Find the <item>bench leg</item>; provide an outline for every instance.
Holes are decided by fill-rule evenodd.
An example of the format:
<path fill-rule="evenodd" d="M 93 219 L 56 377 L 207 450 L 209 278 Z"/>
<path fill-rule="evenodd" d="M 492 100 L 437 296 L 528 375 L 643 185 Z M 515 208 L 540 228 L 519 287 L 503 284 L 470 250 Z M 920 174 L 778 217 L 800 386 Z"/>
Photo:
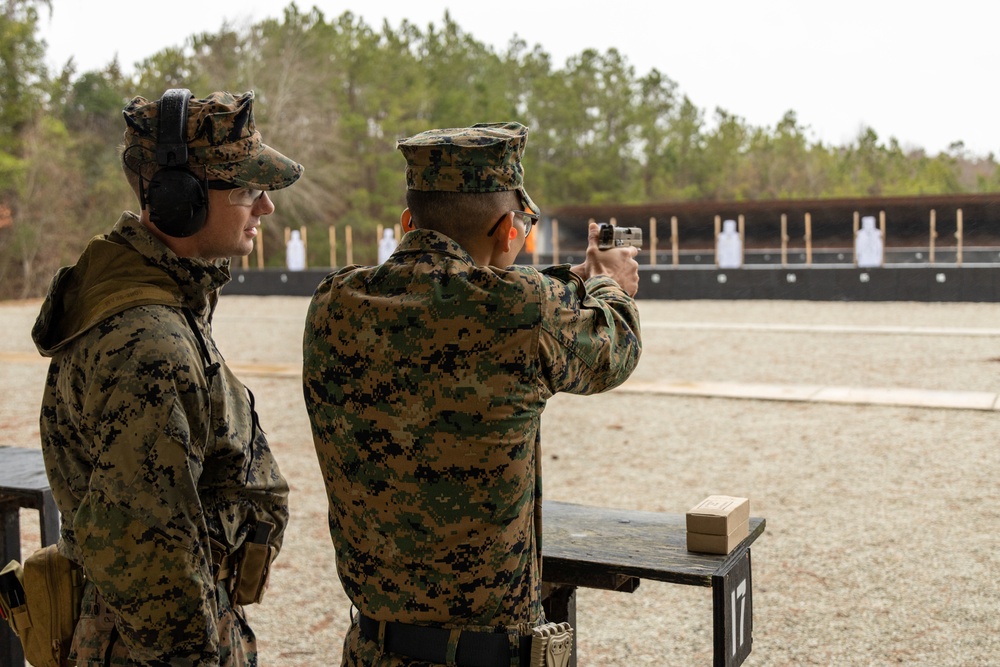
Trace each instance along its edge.
<path fill-rule="evenodd" d="M 21 560 L 19 509 L 18 503 L 0 503 L 0 549 L 2 549 L 2 561 L 0 569 L 12 560 Z M 24 665 L 25 661 L 20 641 L 7 621 L 0 621 L 0 664 L 14 666 Z"/>
<path fill-rule="evenodd" d="M 42 502 L 42 506 L 39 510 L 41 546 L 47 546 L 58 542 L 60 529 L 60 514 L 50 490 L 46 489 L 43 494 Z"/>
<path fill-rule="evenodd" d="M 577 637 L 578 631 L 576 621 L 576 587 L 556 585 L 552 587 L 543 601 L 543 607 L 547 621 L 558 623 L 567 621 L 573 628 L 573 645 L 571 657 L 569 663 L 569 667 L 577 667 Z"/>
<path fill-rule="evenodd" d="M 748 547 L 742 553 L 734 551 L 721 571 L 712 577 L 714 630 L 714 657 L 713 666 L 718 667 L 740 667 L 752 651 L 753 629 L 752 575 L 750 552 Z"/>

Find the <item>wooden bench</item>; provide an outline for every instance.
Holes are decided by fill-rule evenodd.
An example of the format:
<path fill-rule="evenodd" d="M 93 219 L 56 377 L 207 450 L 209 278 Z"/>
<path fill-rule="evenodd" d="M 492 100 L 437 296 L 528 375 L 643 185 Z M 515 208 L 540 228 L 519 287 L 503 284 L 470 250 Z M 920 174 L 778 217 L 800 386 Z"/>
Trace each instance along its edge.
<path fill-rule="evenodd" d="M 59 513 L 49 487 L 41 450 L 35 449 L 0 446 L 0 559 L 0 569 L 12 560 L 21 560 L 20 508 L 38 509 L 39 514 L 42 546 L 57 543 L 59 535 Z M 0 625 L 0 665 L 23 665 L 25 661 L 20 641 L 4 620 Z"/>
<path fill-rule="evenodd" d="M 551 588 L 546 604 L 547 617 L 555 622 L 568 621 L 576 626 L 576 588 L 584 587 L 632 593 L 643 579 L 713 588 L 714 666 L 735 667 L 743 662 L 752 649 L 752 588 L 750 546 L 764 531 L 765 519 L 751 518 L 749 536 L 727 556 L 690 553 L 686 548 L 686 528 L 684 515 L 601 508 L 546 500 L 543 505 L 543 579 Z M 39 510 L 42 546 L 57 542 L 59 531 L 59 514 L 51 494 L 40 449 L 0 447 L 0 541 L 3 563 L 21 559 L 19 509 L 30 508 Z M 4 621 L 0 630 L 0 665 L 24 665 L 20 642 Z M 571 665 L 576 666 L 576 647 Z"/>
<path fill-rule="evenodd" d="M 543 504 L 543 581 L 552 587 L 546 603 L 547 619 L 555 622 L 568 621 L 576 628 L 576 588 L 583 587 L 632 593 L 643 579 L 712 588 L 714 665 L 718 667 L 735 667 L 743 663 L 752 648 L 752 586 L 750 546 L 764 531 L 765 519 L 751 517 L 748 537 L 726 556 L 687 552 L 685 515 L 603 508 L 545 500 Z M 576 666 L 574 646 L 572 667 Z"/>

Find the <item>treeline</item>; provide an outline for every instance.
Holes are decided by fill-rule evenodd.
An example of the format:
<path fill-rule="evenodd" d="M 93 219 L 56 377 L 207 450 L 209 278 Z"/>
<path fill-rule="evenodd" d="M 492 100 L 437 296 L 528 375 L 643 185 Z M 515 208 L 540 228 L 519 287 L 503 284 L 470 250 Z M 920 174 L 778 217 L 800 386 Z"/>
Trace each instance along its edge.
<path fill-rule="evenodd" d="M 873 128 L 865 128 L 846 146 L 825 145 L 809 139 L 808 130 L 790 110 L 772 127 L 754 127 L 729 110 L 703 111 L 662 71 L 638 72 L 618 50 L 586 50 L 557 67 L 542 47 L 513 38 L 502 53 L 473 39 L 445 13 L 440 25 L 371 26 L 349 12 L 334 18 L 290 4 L 280 19 L 191 36 L 186 44 L 153 54 L 126 77 L 117 61 L 98 71 L 77 73 L 71 62 L 57 72 L 48 72 L 37 28 L 41 13 L 52 11 L 48 0 L 7 0 L 0 15 L 0 298 L 39 295 L 56 267 L 72 261 L 91 235 L 106 232 L 122 210 L 136 207 L 120 171 L 118 152 L 123 130 L 121 109 L 134 94 L 156 100 L 167 87 L 187 87 L 200 97 L 214 90 L 256 90 L 256 119 L 266 142 L 306 165 L 306 175 L 295 186 L 274 196 L 279 210 L 265 226 L 265 248 L 283 247 L 283 227 L 307 227 L 311 239 L 325 240 L 328 226 L 352 227 L 356 238 L 372 238 L 356 248 L 355 261 L 375 261 L 375 226 L 396 224 L 403 205 L 403 162 L 394 140 L 434 127 L 462 126 L 481 121 L 518 120 L 531 128 L 525 160 L 528 188 L 540 206 L 596 203 L 632 204 L 676 200 L 736 200 L 983 192 L 1000 189 L 1000 172 L 995 158 L 968 155 L 961 144 L 933 157 L 920 150 L 904 150 L 895 139 L 882 140 Z M 327 264 L 326 242 L 310 247 L 310 265 Z M 268 261 L 278 266 L 283 256 L 274 252 Z"/>

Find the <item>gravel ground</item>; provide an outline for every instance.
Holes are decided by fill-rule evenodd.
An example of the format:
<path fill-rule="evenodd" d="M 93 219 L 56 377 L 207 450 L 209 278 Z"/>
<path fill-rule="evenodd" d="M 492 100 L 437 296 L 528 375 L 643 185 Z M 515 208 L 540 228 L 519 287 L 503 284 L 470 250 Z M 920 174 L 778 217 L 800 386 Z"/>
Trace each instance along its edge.
<path fill-rule="evenodd" d="M 542 417 L 547 499 L 681 514 L 706 496 L 718 493 L 750 497 L 752 515 L 767 518 L 767 530 L 754 546 L 754 649 L 746 665 L 872 665 L 979 666 L 1000 664 L 1000 493 L 996 411 L 895 407 L 672 396 L 616 391 L 596 397 L 555 396 Z M 633 379 L 645 382 L 713 382 L 829 385 L 845 387 L 1000 392 L 1000 306 L 993 304 L 837 303 L 816 302 L 640 301 L 646 347 Z M 291 488 L 292 519 L 266 600 L 248 613 L 259 634 L 263 665 L 310 667 L 337 664 L 349 607 L 337 580 L 325 518 L 325 502 L 295 368 L 300 361 L 301 329 L 308 298 L 225 296 L 216 317 L 216 337 L 224 354 L 256 395 L 262 422 Z M 578 602 L 579 664 L 583 666 L 710 665 L 712 646 L 710 589 L 645 582 L 632 594 L 581 589 Z M 29 333 L 39 302 L 0 302 L 0 325 L 8 334 L 0 345 L 0 444 L 38 447 L 37 413 L 46 364 L 34 352 Z M 38 544 L 37 514 L 23 510 L 25 551 Z"/>

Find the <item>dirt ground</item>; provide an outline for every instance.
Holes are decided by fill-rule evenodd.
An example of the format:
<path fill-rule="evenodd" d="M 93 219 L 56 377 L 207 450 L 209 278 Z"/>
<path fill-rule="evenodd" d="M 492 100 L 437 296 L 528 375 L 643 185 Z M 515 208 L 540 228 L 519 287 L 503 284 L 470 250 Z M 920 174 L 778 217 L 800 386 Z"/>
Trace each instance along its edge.
<path fill-rule="evenodd" d="M 754 650 L 745 664 L 753 666 L 856 665 L 984 666 L 1000 664 L 1000 483 L 996 409 L 921 407 L 919 400 L 900 405 L 744 398 L 752 387 L 818 386 L 870 390 L 857 396 L 878 396 L 878 390 L 912 390 L 912 396 L 994 397 L 1000 390 L 1000 304 L 640 301 L 645 351 L 632 381 L 636 387 L 726 386 L 726 392 L 685 395 L 624 388 L 594 398 L 558 395 L 550 401 L 542 422 L 546 499 L 681 514 L 710 494 L 749 496 L 752 515 L 767 519 L 766 531 L 753 547 Z M 337 664 L 350 609 L 338 583 L 326 521 L 326 501 L 312 446 L 297 371 L 307 298 L 223 296 L 214 330 L 223 354 L 255 394 L 263 426 L 291 487 L 291 522 L 266 600 L 248 614 L 260 637 L 261 665 L 316 667 Z M 711 589 L 645 582 L 632 594 L 582 589 L 577 600 L 580 666 L 711 665 Z M 0 346 L 0 444 L 38 448 L 38 408 L 45 369 L 28 336 L 39 302 L 0 302 L 0 326 L 6 333 Z M 37 514 L 23 510 L 24 550 L 38 544 Z"/>

